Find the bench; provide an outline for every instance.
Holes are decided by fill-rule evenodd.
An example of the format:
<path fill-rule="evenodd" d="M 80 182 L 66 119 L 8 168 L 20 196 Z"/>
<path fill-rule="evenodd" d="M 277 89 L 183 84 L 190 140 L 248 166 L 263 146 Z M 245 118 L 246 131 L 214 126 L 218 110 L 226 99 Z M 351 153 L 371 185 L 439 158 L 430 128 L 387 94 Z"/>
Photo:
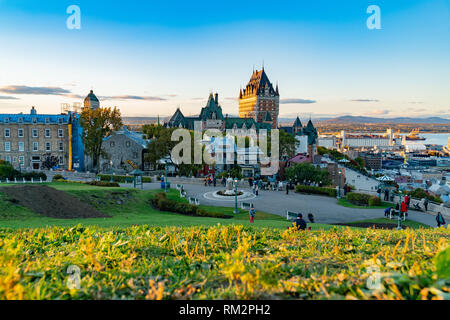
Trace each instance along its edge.
<path fill-rule="evenodd" d="M 196 206 L 200 205 L 200 203 L 198 199 L 197 198 L 189 197 L 189 203 L 191 204 L 198 205 Z"/>
<path fill-rule="evenodd" d="M 288 211 L 286 211 L 286 219 L 290 221 L 295 220 L 297 218 L 298 214 L 299 213 Z"/>
<path fill-rule="evenodd" d="M 176 188 L 177 190 L 181 190 L 182 189 L 182 185 L 180 184 L 176 184 Z"/>
<path fill-rule="evenodd" d="M 251 208 L 253 204 L 252 203 L 242 202 L 241 205 L 241 209 L 245 210 L 249 210 Z"/>
<path fill-rule="evenodd" d="M 181 191 L 180 189 L 180 198 L 186 198 L 187 194 L 185 191 Z"/>

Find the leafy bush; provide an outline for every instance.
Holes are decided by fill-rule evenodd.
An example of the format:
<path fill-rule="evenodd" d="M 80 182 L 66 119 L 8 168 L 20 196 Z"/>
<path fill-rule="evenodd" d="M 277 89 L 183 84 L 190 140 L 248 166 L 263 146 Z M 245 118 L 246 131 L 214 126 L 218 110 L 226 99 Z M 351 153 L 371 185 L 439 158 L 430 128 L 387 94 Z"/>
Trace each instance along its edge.
<path fill-rule="evenodd" d="M 196 206 L 191 204 L 168 199 L 165 193 L 157 193 L 151 200 L 152 206 L 161 211 L 164 211 L 177 213 L 190 216 L 209 217 L 221 218 L 228 219 L 233 217 L 219 212 L 209 212 Z"/>
<path fill-rule="evenodd" d="M 381 206 L 382 204 L 381 200 L 379 197 L 366 194 L 351 192 L 352 193 L 348 193 L 346 197 L 349 202 L 355 205 L 362 206 Z"/>
<path fill-rule="evenodd" d="M 134 176 L 129 176 L 113 175 L 113 182 L 122 183 L 132 183 L 134 180 Z M 111 175 L 107 175 L 104 174 L 96 176 L 100 178 L 100 181 L 110 182 L 111 178 Z M 142 178 L 142 182 L 145 183 L 150 183 L 152 182 L 150 177 L 147 177 L 143 176 Z"/>
<path fill-rule="evenodd" d="M 418 188 L 414 190 L 409 192 L 408 193 L 409 196 L 416 199 L 423 199 L 428 197 L 428 199 L 432 202 L 441 203 L 443 202 L 441 198 L 436 196 L 430 195 L 428 195 L 426 191 L 420 188 Z"/>
<path fill-rule="evenodd" d="M 324 195 L 332 197 L 336 197 L 337 195 L 337 190 L 333 188 L 320 187 L 310 186 L 301 185 L 297 185 L 296 188 L 296 192 L 299 193 L 315 194 Z"/>
<path fill-rule="evenodd" d="M 120 187 L 119 183 L 115 182 L 96 181 L 95 181 L 90 181 L 85 183 L 93 186 L 106 187 Z"/>
<path fill-rule="evenodd" d="M 31 181 L 32 178 L 35 181 L 40 181 L 38 180 L 42 179 L 42 181 L 47 181 L 47 176 L 45 173 L 41 172 L 26 172 L 20 174 L 20 178 L 25 178 L 26 181 Z"/>
<path fill-rule="evenodd" d="M 369 200 L 368 205 L 371 206 L 381 206 L 381 200 L 380 198 L 376 196 L 372 196 Z"/>
<path fill-rule="evenodd" d="M 65 180 L 65 178 L 60 174 L 55 174 L 57 175 L 53 176 L 52 181 L 55 182 L 57 181 L 60 182 L 60 180 Z"/>
<path fill-rule="evenodd" d="M 328 170 L 319 168 L 310 163 L 300 163 L 286 169 L 286 173 L 285 174 L 288 180 L 292 181 L 296 183 L 301 183 L 305 181 L 310 181 L 318 183 L 323 183 L 320 185 L 330 185 L 331 183 L 330 174 Z"/>

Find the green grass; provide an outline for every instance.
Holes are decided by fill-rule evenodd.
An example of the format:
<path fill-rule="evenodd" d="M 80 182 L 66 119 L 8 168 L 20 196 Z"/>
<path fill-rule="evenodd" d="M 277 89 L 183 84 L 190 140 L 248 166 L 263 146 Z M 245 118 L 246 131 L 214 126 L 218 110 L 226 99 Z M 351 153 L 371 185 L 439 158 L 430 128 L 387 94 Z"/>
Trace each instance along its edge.
<path fill-rule="evenodd" d="M 393 206 L 393 204 L 386 202 L 381 202 L 381 205 L 379 206 L 361 206 L 355 205 L 351 203 L 347 200 L 343 198 L 342 198 L 338 200 L 338 204 L 342 206 L 350 208 L 367 209 L 385 209 Z"/>
<path fill-rule="evenodd" d="M 380 218 L 376 219 L 372 219 L 359 221 L 354 221 L 347 224 L 352 225 L 360 223 L 375 223 L 386 224 L 397 225 L 398 223 L 397 219 L 392 219 L 392 220 L 385 218 Z M 413 229 L 426 228 L 428 229 L 433 228 L 425 224 L 407 219 L 406 221 L 402 221 L 402 225 Z"/>
<path fill-rule="evenodd" d="M 237 215 L 233 215 L 233 208 L 226 207 L 200 206 L 206 210 L 225 213 L 235 216 L 231 219 L 227 219 L 187 216 L 155 210 L 150 205 L 150 197 L 161 191 L 157 190 L 144 191 L 126 188 L 107 188 L 71 183 L 50 183 L 49 186 L 68 193 L 91 205 L 97 209 L 112 216 L 111 218 L 80 219 L 56 219 L 39 215 L 26 208 L 14 205 L 8 202 L 6 195 L 0 193 L 0 227 L 17 229 L 24 228 L 40 228 L 50 226 L 70 227 L 78 225 L 89 226 L 96 226 L 108 228 L 115 227 L 127 227 L 137 225 L 164 226 L 204 226 L 240 224 L 245 225 L 250 225 L 248 212 L 240 209 Z M 258 211 L 253 226 L 258 227 L 270 227 L 284 229 L 292 224 L 282 217 L 275 215 Z M 118 204 L 111 199 L 111 194 L 128 192 L 133 196 L 124 204 Z M 177 190 L 170 190 L 167 198 L 187 202 L 187 199 L 179 199 Z M 332 228 L 334 226 L 321 224 L 310 224 L 313 230 Z"/>
<path fill-rule="evenodd" d="M 0 229 L 0 300 L 135 300 L 176 299 L 189 300 L 234 299 L 253 300 L 283 299 L 379 299 L 394 300 L 449 299 L 450 229 L 386 230 L 339 228 L 309 232 L 242 226 L 222 226 L 208 227 L 137 227 L 105 229 L 96 227 L 50 228 L 23 230 Z M 374 278 L 380 280 L 380 289 L 374 290 L 369 285 Z M 75 266 L 79 272 L 68 274 L 68 269 Z M 69 287 L 79 279 L 79 289 Z"/>

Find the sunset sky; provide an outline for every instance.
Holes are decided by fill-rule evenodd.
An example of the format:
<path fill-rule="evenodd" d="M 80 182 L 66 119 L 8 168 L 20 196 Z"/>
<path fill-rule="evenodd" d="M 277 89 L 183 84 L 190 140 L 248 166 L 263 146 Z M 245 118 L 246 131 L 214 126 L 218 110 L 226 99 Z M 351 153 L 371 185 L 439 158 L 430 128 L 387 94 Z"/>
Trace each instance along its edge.
<path fill-rule="evenodd" d="M 274 85 L 278 82 L 281 96 L 280 117 L 302 116 L 325 117 L 350 114 L 384 117 L 405 116 L 438 116 L 450 118 L 450 0 L 332 1 L 146 1 L 130 0 L 125 2 L 80 0 L 36 1 L 0 0 L 0 113 L 28 112 L 35 105 L 39 113 L 58 113 L 61 103 L 81 102 L 91 88 L 101 100 L 102 106 L 118 106 L 124 116 L 170 116 L 179 105 L 186 115 L 197 114 L 211 91 L 218 92 L 225 113 L 238 114 L 238 90 L 247 83 L 254 67 L 260 69 L 264 61 L 266 72 Z M 374 4 L 381 8 L 381 30 L 369 30 L 366 25 L 368 6 Z M 68 30 L 66 8 L 77 4 L 81 10 L 81 30 Z"/>

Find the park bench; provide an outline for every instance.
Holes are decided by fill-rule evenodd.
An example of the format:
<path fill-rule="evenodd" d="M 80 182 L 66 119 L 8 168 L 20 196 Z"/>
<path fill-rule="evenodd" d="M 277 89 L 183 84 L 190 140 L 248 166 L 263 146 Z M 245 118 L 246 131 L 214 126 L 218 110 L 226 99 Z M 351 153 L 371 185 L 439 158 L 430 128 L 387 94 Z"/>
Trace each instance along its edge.
<path fill-rule="evenodd" d="M 291 221 L 296 219 L 298 215 L 299 214 L 294 212 L 288 211 L 286 211 L 286 219 Z"/>
<path fill-rule="evenodd" d="M 252 203 L 242 202 L 241 204 L 241 208 L 244 210 L 248 210 L 252 207 Z"/>
<path fill-rule="evenodd" d="M 176 188 L 177 190 L 181 190 L 182 189 L 182 185 L 180 184 L 176 184 Z"/>
<path fill-rule="evenodd" d="M 196 205 L 200 205 L 200 203 L 198 199 L 197 198 L 189 197 L 189 203 L 192 204 Z"/>
<path fill-rule="evenodd" d="M 180 198 L 186 198 L 187 194 L 185 191 L 181 191 L 180 189 Z"/>

